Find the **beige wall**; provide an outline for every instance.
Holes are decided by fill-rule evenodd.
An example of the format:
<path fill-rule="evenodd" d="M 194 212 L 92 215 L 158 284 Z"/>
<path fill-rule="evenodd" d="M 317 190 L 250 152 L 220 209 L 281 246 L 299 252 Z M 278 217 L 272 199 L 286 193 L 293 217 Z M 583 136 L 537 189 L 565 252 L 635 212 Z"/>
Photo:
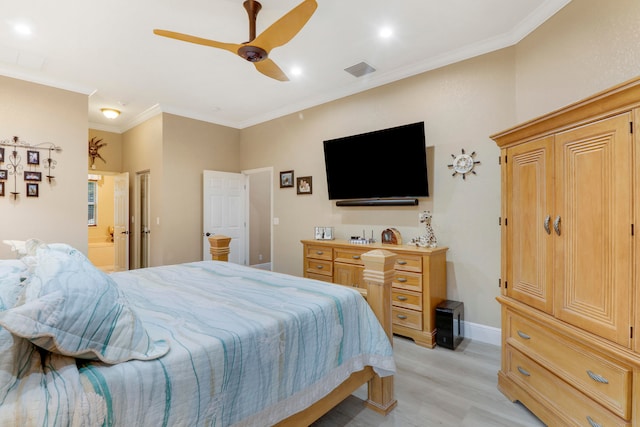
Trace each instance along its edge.
<path fill-rule="evenodd" d="M 130 184 L 130 217 L 135 217 L 134 185 L 137 172 L 150 171 L 150 213 L 151 219 L 149 240 L 152 247 L 150 257 L 150 266 L 157 266 L 163 264 L 162 250 L 163 246 L 162 224 L 161 220 L 162 214 L 162 201 L 164 197 L 163 180 L 163 152 L 162 115 L 157 115 L 123 134 L 122 147 L 122 172 L 128 172 Z M 130 223 L 131 240 L 135 238 L 134 233 L 139 235 L 137 227 L 140 218 L 135 218 L 135 222 Z M 134 251 L 130 250 L 130 256 L 134 257 Z M 133 258 L 129 263 L 133 266 Z"/>
<path fill-rule="evenodd" d="M 122 151 L 122 147 L 123 135 L 118 133 L 111 132 L 93 129 L 89 129 L 89 140 L 96 137 L 96 140 L 101 140 L 100 144 L 107 144 L 99 149 L 99 153 L 103 160 L 96 158 L 93 167 L 91 165 L 91 160 L 88 156 L 88 167 L 89 171 L 99 171 L 122 172 L 122 162 L 123 158 Z"/>
<path fill-rule="evenodd" d="M 163 220 L 161 227 L 165 244 L 162 248 L 162 257 L 164 265 L 198 260 L 202 260 L 202 196 L 203 170 L 213 170 L 227 172 L 240 172 L 240 161 L 239 130 L 201 121 L 163 113 L 163 181 L 162 198 Z"/>
<path fill-rule="evenodd" d="M 57 163 L 52 171 L 55 179 L 50 185 L 44 177 L 40 185 L 38 198 L 26 198 L 22 172 L 17 178 L 17 191 L 21 193 L 16 201 L 8 194 L 13 188 L 13 175 L 6 182 L 6 196 L 0 198 L 0 240 L 11 239 L 23 240 L 33 237 L 49 242 L 65 242 L 87 253 L 87 147 L 88 97 L 84 95 L 28 82 L 0 76 L 0 140 L 11 139 L 15 134 L 29 144 L 51 142 L 62 147 L 62 152 L 53 155 Z M 9 258 L 13 256 L 6 245 L 0 244 L 0 258 Z M 26 166 L 25 149 L 19 149 L 26 170 L 31 168 Z M 36 169 L 46 175 L 44 165 Z M 47 156 L 42 151 L 41 162 Z M 5 156 L 10 154 L 5 146 Z M 6 162 L 0 167 L 6 170 Z"/>
<path fill-rule="evenodd" d="M 518 122 L 536 117 L 574 102 L 640 75 L 640 54 L 638 48 L 640 44 L 640 2 L 636 0 L 603 1 L 599 0 L 575 0 L 517 45 L 516 65 L 517 69 L 516 103 Z"/>
<path fill-rule="evenodd" d="M 470 321 L 499 326 L 499 311 L 494 299 L 498 292 L 497 282 L 499 275 L 499 228 L 496 223 L 500 212 L 498 150 L 488 137 L 494 130 L 515 121 L 513 109 L 514 93 L 513 49 L 498 52 L 372 90 L 247 129 L 242 130 L 242 169 L 274 165 L 276 177 L 280 171 L 293 169 L 295 176 L 311 175 L 313 179 L 313 195 L 297 195 L 294 188 L 281 189 L 276 181 L 274 188 L 275 217 L 279 218 L 279 225 L 274 227 L 274 267 L 276 271 L 302 275 L 302 248 L 299 240 L 313 238 L 314 225 L 334 226 L 337 238 L 372 233 L 377 240 L 385 228 L 394 227 L 400 230 L 405 241 L 424 233 L 418 222 L 418 212 L 429 208 L 434 214 L 432 224 L 441 245 L 449 246 L 448 281 L 450 298 L 464 300 Z M 424 120 L 425 125 L 431 197 L 421 199 L 419 207 L 336 207 L 334 202 L 328 200 L 322 146 L 322 140 Z M 451 154 L 459 154 L 462 148 L 470 152 L 477 151 L 476 159 L 483 163 L 477 167 L 477 174 L 465 180 L 450 175 Z M 393 157 L 393 147 L 389 147 L 389 152 L 381 155 L 381 162 Z"/>

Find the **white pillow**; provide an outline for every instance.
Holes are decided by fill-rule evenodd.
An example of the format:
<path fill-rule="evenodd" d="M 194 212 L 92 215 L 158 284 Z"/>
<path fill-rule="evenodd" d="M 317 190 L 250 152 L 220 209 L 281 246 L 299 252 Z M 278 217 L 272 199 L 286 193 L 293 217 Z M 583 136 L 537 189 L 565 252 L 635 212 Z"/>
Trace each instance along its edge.
<path fill-rule="evenodd" d="M 163 340 L 157 341 L 152 340 L 138 317 L 129 305 L 123 293 L 109 276 L 94 267 L 82 253 L 67 245 L 38 246 L 35 256 L 36 264 L 33 274 L 26 285 L 24 303 L 7 310 L 0 312 L 0 324 L 17 336 L 26 338 L 36 345 L 49 351 L 84 359 L 98 359 L 106 363 L 113 364 L 133 359 L 148 360 L 160 357 L 169 352 L 169 343 Z"/>

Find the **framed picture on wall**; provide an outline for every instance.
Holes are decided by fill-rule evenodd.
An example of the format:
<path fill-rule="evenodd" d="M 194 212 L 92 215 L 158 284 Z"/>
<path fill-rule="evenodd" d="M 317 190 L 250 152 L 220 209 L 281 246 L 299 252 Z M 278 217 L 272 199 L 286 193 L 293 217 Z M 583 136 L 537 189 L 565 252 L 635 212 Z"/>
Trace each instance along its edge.
<path fill-rule="evenodd" d="M 0 197 L 4 197 L 5 195 L 5 182 L 1 182 L 0 180 Z"/>
<path fill-rule="evenodd" d="M 39 185 L 36 183 L 27 183 L 26 186 L 27 197 L 38 197 L 39 193 Z"/>
<path fill-rule="evenodd" d="M 280 172 L 280 188 L 294 187 L 294 172 L 295 171 L 291 170 L 289 171 L 284 171 Z"/>
<path fill-rule="evenodd" d="M 7 178 L 8 171 L 6 170 L 0 170 L 0 180 L 6 180 Z"/>
<path fill-rule="evenodd" d="M 27 164 L 35 165 L 39 165 L 40 163 L 40 155 L 39 151 L 34 151 L 28 150 L 27 153 Z"/>
<path fill-rule="evenodd" d="M 312 194 L 312 178 L 311 176 L 308 176 L 304 177 L 298 177 L 296 181 L 297 190 L 297 194 Z"/>
<path fill-rule="evenodd" d="M 0 147 L 0 163 L 4 162 L 5 160 L 4 155 L 5 157 L 5 151 L 3 147 Z"/>
<path fill-rule="evenodd" d="M 24 180 L 27 181 L 42 181 L 42 174 L 41 172 L 31 171 L 25 171 L 24 174 Z"/>

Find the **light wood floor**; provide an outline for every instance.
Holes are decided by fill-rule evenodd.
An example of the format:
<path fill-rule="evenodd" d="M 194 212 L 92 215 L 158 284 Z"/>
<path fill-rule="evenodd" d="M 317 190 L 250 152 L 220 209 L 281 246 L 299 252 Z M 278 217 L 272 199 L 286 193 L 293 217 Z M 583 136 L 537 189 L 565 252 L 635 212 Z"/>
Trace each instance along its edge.
<path fill-rule="evenodd" d="M 466 339 L 454 351 L 439 347 L 427 349 L 415 345 L 412 340 L 394 336 L 394 349 L 397 371 L 394 382 L 398 405 L 386 418 L 363 407 L 363 401 L 366 397 L 366 388 L 362 388 L 315 423 L 313 427 L 418 427 L 441 426 L 479 427 L 539 427 L 545 425 L 519 403 L 512 403 L 497 390 L 497 375 L 500 365 L 500 347 Z"/>

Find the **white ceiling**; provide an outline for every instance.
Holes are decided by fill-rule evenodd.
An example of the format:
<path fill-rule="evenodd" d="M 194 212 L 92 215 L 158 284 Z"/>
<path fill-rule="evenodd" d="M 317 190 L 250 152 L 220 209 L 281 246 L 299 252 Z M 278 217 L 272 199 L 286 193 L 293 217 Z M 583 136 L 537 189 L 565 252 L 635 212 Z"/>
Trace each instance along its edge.
<path fill-rule="evenodd" d="M 120 133 L 162 111 L 237 128 L 242 128 L 442 66 L 515 44 L 567 4 L 567 0 L 318 0 L 318 8 L 307 24 L 293 40 L 271 52 L 270 56 L 290 78 L 290 82 L 278 82 L 257 72 L 253 65 L 226 51 L 156 36 L 151 32 L 155 27 L 225 42 L 242 43 L 248 39 L 248 19 L 241 0 L 19 0 L 0 0 L 0 74 L 87 94 L 89 98 L 89 127 Z M 298 4 L 302 0 L 263 0 L 257 23 L 258 34 Z M 343 70 L 363 61 L 378 70 L 358 79 Z M 104 106 L 122 110 L 121 116 L 114 120 L 105 119 L 99 112 Z M 22 36 L 14 32 L 14 24 L 31 25 L 32 35 Z M 393 29 L 392 37 L 382 40 L 377 33 L 383 25 Z M 296 78 L 289 73 L 293 66 L 301 67 L 303 74 Z"/>

